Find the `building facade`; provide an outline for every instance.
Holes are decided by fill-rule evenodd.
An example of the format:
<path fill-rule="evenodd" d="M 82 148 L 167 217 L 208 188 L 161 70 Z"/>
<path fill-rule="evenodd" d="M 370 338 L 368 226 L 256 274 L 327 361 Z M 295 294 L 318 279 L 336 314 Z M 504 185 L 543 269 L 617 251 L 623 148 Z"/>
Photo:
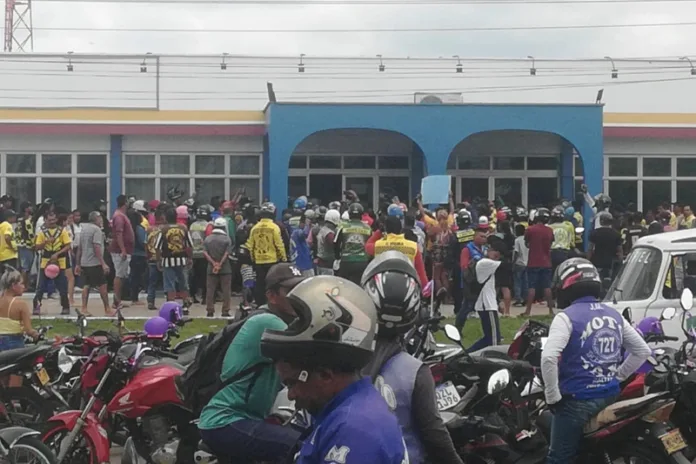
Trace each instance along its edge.
<path fill-rule="evenodd" d="M 102 198 L 112 203 L 120 192 L 146 199 L 165 198 L 168 189 L 176 186 L 188 193 L 195 191 L 205 201 L 215 194 L 228 198 L 241 188 L 253 198 L 268 198 L 282 206 L 288 197 L 306 194 L 327 201 L 339 198 L 343 190 L 354 189 L 367 204 L 376 208 L 380 192 L 406 199 L 418 193 L 421 177 L 430 174 L 451 174 L 453 191 L 457 200 L 475 197 L 502 198 L 505 202 L 529 205 L 547 202 L 559 196 L 572 197 L 581 182 L 588 184 L 591 192 L 606 191 L 618 204 L 634 203 L 640 211 L 653 208 L 663 201 L 689 203 L 696 194 L 696 115 L 604 113 L 598 105 L 464 105 L 270 104 L 265 111 L 109 110 L 8 109 L 0 111 L 0 191 L 34 203 L 48 196 L 69 207 L 88 210 Z"/>

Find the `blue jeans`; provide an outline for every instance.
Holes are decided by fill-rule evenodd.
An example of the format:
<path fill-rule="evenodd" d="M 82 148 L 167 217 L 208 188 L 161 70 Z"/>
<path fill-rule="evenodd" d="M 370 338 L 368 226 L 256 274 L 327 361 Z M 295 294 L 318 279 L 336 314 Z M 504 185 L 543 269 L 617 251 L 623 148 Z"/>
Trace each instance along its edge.
<path fill-rule="evenodd" d="M 184 266 L 176 266 L 174 267 L 162 267 L 163 279 L 163 284 L 165 293 L 176 292 L 188 292 L 188 278 Z"/>
<path fill-rule="evenodd" d="M 580 444 L 584 435 L 583 430 L 588 421 L 594 416 L 609 405 L 615 402 L 616 397 L 612 396 L 608 398 L 603 398 L 583 400 L 563 399 L 556 409 L 553 418 L 551 428 L 551 440 L 547 464 L 565 464 L 574 461 Z"/>
<path fill-rule="evenodd" d="M 160 274 L 161 274 L 157 267 L 156 262 L 149 262 L 148 284 L 147 293 L 147 299 L 148 303 L 154 304 L 156 297 L 156 289 L 158 282 Z"/>
<path fill-rule="evenodd" d="M 459 310 L 456 315 L 455 326 L 461 333 L 463 329 L 466 322 L 468 316 L 473 310 L 474 303 L 470 303 L 464 298 L 462 298 L 461 306 Z"/>
<path fill-rule="evenodd" d="M 217 456 L 232 460 L 232 462 L 246 463 L 254 461 L 286 462 L 290 451 L 297 445 L 301 432 L 292 427 L 270 424 L 263 421 L 244 419 L 217 429 L 200 430 L 201 437 L 205 443 Z"/>
<path fill-rule="evenodd" d="M 514 271 L 514 299 L 520 301 L 526 301 L 528 292 L 527 268 L 522 266 L 515 266 Z"/>
<path fill-rule="evenodd" d="M 29 248 L 21 247 L 18 250 L 18 259 L 20 270 L 26 272 L 30 272 L 34 261 L 35 256 L 35 252 Z"/>
<path fill-rule="evenodd" d="M 13 349 L 24 348 L 25 344 L 23 335 L 15 334 L 17 335 L 0 335 L 0 352 Z"/>
<path fill-rule="evenodd" d="M 35 308 L 40 305 L 43 298 L 44 291 L 51 293 L 50 286 L 54 284 L 60 295 L 61 306 L 63 310 L 69 310 L 69 302 L 67 292 L 67 280 L 64 269 L 61 270 L 54 280 L 47 279 L 44 273 L 44 269 L 40 269 L 38 273 L 35 297 L 34 296 L 33 304 Z"/>
<path fill-rule="evenodd" d="M 478 311 L 480 318 L 483 335 L 484 336 L 468 348 L 467 351 L 471 353 L 485 348 L 489 346 L 499 345 L 501 336 L 500 337 L 499 316 L 498 311 Z"/>

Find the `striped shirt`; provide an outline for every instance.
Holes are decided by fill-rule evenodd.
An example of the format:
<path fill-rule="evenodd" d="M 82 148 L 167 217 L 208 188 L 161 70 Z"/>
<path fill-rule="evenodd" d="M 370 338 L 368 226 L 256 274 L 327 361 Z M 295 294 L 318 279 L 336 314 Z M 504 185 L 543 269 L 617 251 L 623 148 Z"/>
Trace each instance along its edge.
<path fill-rule="evenodd" d="M 161 231 L 158 237 L 154 248 L 159 251 L 161 259 L 161 266 L 165 268 L 186 266 L 188 262 L 192 245 L 192 239 L 189 232 L 180 228 L 175 225 L 171 225 Z"/>

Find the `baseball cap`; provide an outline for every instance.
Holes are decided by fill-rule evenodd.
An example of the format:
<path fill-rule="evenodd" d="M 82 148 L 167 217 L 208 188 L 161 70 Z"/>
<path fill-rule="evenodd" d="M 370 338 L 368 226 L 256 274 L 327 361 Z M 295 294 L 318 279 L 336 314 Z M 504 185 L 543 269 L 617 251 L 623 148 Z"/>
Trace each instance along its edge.
<path fill-rule="evenodd" d="M 279 263 L 271 267 L 266 276 L 266 289 L 270 289 L 277 286 L 281 286 L 287 289 L 291 289 L 301 282 L 306 279 L 295 265 L 288 263 Z"/>
<path fill-rule="evenodd" d="M 478 224 L 477 227 L 478 229 L 487 230 L 489 229 L 489 221 L 487 217 L 485 216 L 480 216 L 478 220 Z"/>
<path fill-rule="evenodd" d="M 215 219 L 213 223 L 213 226 L 217 228 L 223 228 L 227 226 L 227 221 L 225 218 L 219 217 Z"/>

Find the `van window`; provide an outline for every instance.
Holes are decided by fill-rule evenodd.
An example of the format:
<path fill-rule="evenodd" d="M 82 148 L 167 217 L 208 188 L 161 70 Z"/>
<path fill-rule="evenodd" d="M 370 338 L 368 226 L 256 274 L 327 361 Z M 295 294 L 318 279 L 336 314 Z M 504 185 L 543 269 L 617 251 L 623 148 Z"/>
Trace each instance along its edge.
<path fill-rule="evenodd" d="M 672 257 L 669 270 L 665 278 L 663 289 L 663 297 L 666 299 L 678 299 L 683 289 L 688 287 L 692 292 L 696 292 L 696 253 L 689 253 Z"/>
<path fill-rule="evenodd" d="M 662 252 L 655 248 L 649 247 L 637 247 L 631 251 L 614 282 L 607 293 L 605 300 L 617 302 L 643 300 L 648 298 L 652 295 L 657 282 L 662 261 Z"/>

